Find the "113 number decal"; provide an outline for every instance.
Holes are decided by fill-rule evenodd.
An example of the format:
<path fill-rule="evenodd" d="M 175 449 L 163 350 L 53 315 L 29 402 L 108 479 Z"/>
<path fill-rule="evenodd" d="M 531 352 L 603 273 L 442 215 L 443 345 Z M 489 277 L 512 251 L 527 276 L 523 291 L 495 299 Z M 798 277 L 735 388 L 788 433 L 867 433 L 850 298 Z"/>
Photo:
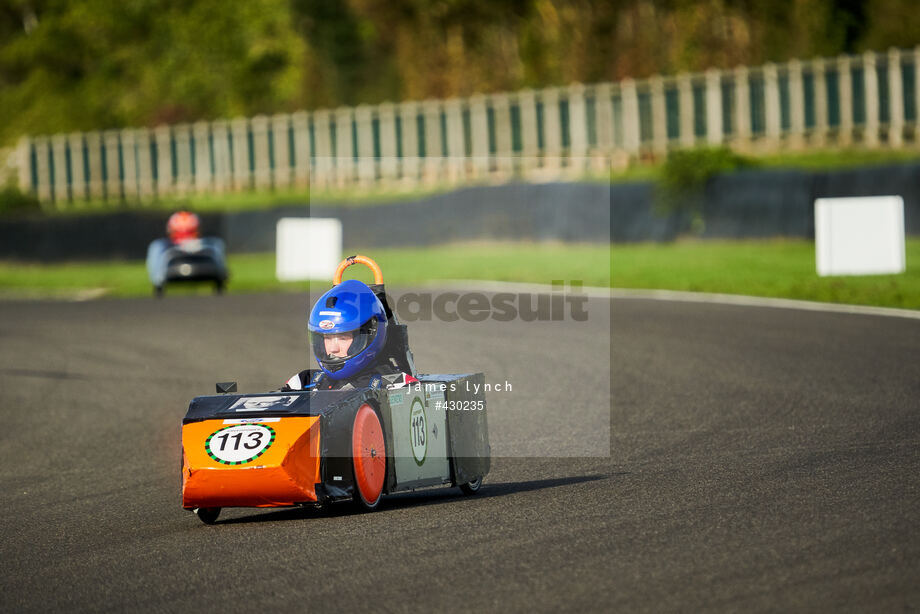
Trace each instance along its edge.
<path fill-rule="evenodd" d="M 271 446 L 275 439 L 275 432 L 271 427 L 261 424 L 243 424 L 224 427 L 212 433 L 205 442 L 205 450 L 212 459 L 222 464 L 239 465 L 249 462 L 259 457 Z"/>

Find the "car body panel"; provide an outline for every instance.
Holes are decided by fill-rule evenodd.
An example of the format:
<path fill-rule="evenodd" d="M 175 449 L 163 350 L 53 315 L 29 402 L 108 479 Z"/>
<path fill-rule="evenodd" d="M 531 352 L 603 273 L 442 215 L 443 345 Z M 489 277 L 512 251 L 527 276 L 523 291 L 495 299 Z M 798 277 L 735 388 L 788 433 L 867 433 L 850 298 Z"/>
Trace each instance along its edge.
<path fill-rule="evenodd" d="M 447 434 L 445 412 L 440 410 L 435 411 L 425 390 L 411 388 L 388 391 L 388 397 L 393 445 L 394 470 L 397 484 L 421 483 L 433 479 L 437 481 L 450 476 L 447 442 Z"/>
<path fill-rule="evenodd" d="M 243 506 L 262 507 L 286 506 L 316 501 L 315 485 L 320 481 L 320 436 L 319 417 L 268 417 L 260 419 L 215 419 L 186 424 L 182 429 L 183 452 L 183 508 Z M 242 454 L 234 456 L 234 443 Z M 252 450 L 244 449 L 252 443 Z"/>

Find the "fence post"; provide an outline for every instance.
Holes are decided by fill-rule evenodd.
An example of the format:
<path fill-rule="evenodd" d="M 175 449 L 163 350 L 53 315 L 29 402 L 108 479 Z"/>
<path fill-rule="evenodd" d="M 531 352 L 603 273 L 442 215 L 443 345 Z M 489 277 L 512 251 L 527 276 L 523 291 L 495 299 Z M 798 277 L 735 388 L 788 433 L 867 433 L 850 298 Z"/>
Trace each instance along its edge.
<path fill-rule="evenodd" d="M 915 108 L 914 115 L 914 141 L 915 145 L 920 143 L 920 45 L 914 49 L 913 55 L 914 75 L 914 104 Z"/>
<path fill-rule="evenodd" d="M 233 182 L 232 159 L 230 147 L 230 133 L 228 123 L 224 120 L 218 120 L 211 123 L 211 128 L 214 164 L 213 187 L 219 193 L 232 189 Z"/>
<path fill-rule="evenodd" d="M 194 182 L 194 178 L 192 174 L 192 155 L 191 150 L 190 127 L 188 124 L 180 124 L 173 127 L 176 146 L 176 189 L 178 194 L 183 195 L 187 194 L 193 190 Z"/>
<path fill-rule="evenodd" d="M 251 119 L 252 141 L 253 149 L 252 164 L 254 172 L 254 182 L 256 189 L 263 189 L 271 187 L 271 170 L 270 150 L 268 124 L 268 118 L 263 115 L 256 115 Z"/>
<path fill-rule="evenodd" d="M 292 171 L 290 143 L 290 116 L 286 114 L 276 114 L 270 117 L 270 124 L 272 136 L 272 149 L 274 156 L 274 165 L 272 183 L 276 189 L 289 189 L 292 184 Z"/>
<path fill-rule="evenodd" d="M 132 129 L 121 130 L 120 138 L 121 144 L 124 176 L 123 177 L 123 188 L 124 200 L 129 201 L 137 202 L 139 198 L 137 166 L 136 131 Z"/>
<path fill-rule="evenodd" d="M 50 152 L 49 142 L 47 137 L 36 137 L 34 140 L 36 167 L 37 185 L 37 198 L 44 204 L 52 202 L 52 195 L 53 191 L 51 180 L 49 160 Z"/>
<path fill-rule="evenodd" d="M 308 188 L 310 179 L 311 157 L 308 113 L 301 111 L 295 113 L 291 116 L 294 140 L 293 181 L 298 188 Z"/>
<path fill-rule="evenodd" d="M 25 193 L 29 193 L 33 192 L 32 181 L 32 159 L 31 155 L 32 141 L 27 135 L 19 140 L 17 151 L 18 157 L 18 186 L 21 191 Z"/>
<path fill-rule="evenodd" d="M 50 149 L 47 137 L 36 137 L 34 140 L 36 167 L 37 185 L 37 197 L 44 205 L 52 201 L 52 189 L 49 161 Z"/>
<path fill-rule="evenodd" d="M 68 135 L 68 139 L 71 155 L 71 194 L 73 201 L 82 200 L 87 200 L 87 186 L 85 176 L 85 160 L 83 138 L 83 133 L 74 132 Z M 28 178 L 25 184 L 22 184 L 23 178 L 22 171 L 23 167 L 21 165 L 20 170 L 20 184 L 28 186 L 31 182 Z"/>
<path fill-rule="evenodd" d="M 331 134 L 331 111 L 325 110 L 320 110 L 313 113 L 315 144 L 316 148 L 315 157 L 315 172 L 311 176 L 311 188 L 326 188 L 334 184 L 334 163 Z"/>
<path fill-rule="evenodd" d="M 66 136 L 62 134 L 56 134 L 51 137 L 51 152 L 54 170 L 54 198 L 56 206 L 60 209 L 69 200 L 67 178 Z"/>
<path fill-rule="evenodd" d="M 748 69 L 742 66 L 735 69 L 735 115 L 736 129 L 735 131 L 738 147 L 742 149 L 750 148 L 752 135 L 751 128 L 751 112 L 750 97 L 749 76 Z"/>
<path fill-rule="evenodd" d="M 119 136 L 117 131 L 111 130 L 103 132 L 104 143 L 106 155 L 106 180 L 105 184 L 106 200 L 122 200 L 120 175 L 119 170 Z"/>
<path fill-rule="evenodd" d="M 695 144 L 694 123 L 694 103 L 691 76 L 685 73 L 681 73 L 677 78 L 679 95 L 679 108 L 680 144 L 684 147 L 691 147 Z"/>
<path fill-rule="evenodd" d="M 888 53 L 889 114 L 888 145 L 899 148 L 903 143 L 904 121 L 904 107 L 901 58 L 901 51 L 896 48 L 891 48 Z"/>
<path fill-rule="evenodd" d="M 626 79 L 621 82 L 621 92 L 623 111 L 623 138 L 624 148 L 628 154 L 635 155 L 639 153 L 640 141 L 638 96 L 635 80 L 630 79 Z"/>
<path fill-rule="evenodd" d="M 812 144 L 819 146 L 824 146 L 828 139 L 829 124 L 828 117 L 828 104 L 827 87 L 825 71 L 825 61 L 821 58 L 816 58 L 811 61 L 814 86 L 815 127 L 815 131 L 811 140 Z"/>
<path fill-rule="evenodd" d="M 471 150 L 473 177 L 479 179 L 488 175 L 489 169 L 489 131 L 485 96 L 476 94 L 468 99 L 470 111 L 470 124 Z"/>
<path fill-rule="evenodd" d="M 172 167 L 171 144 L 170 130 L 169 126 L 161 125 L 155 129 L 155 138 L 157 153 L 157 165 L 156 190 L 158 198 L 161 198 L 172 193 Z"/>
<path fill-rule="evenodd" d="M 705 76 L 706 82 L 706 120 L 707 140 L 710 145 L 721 145 L 724 139 L 722 120 L 723 115 L 721 87 L 721 71 L 714 69 L 708 69 Z"/>
<path fill-rule="evenodd" d="M 336 149 L 336 182 L 339 187 L 344 187 L 353 184 L 355 177 L 354 151 L 353 142 L 352 109 L 348 107 L 339 107 L 334 113 L 334 117 L 336 129 L 335 145 Z"/>
<path fill-rule="evenodd" d="M 457 99 L 446 100 L 444 105 L 447 125 L 448 181 L 455 182 L 463 177 L 466 159 L 461 101 Z"/>
<path fill-rule="evenodd" d="M 87 146 L 89 167 L 89 191 L 91 199 L 102 199 L 104 192 L 102 162 L 102 151 L 101 136 L 97 131 L 84 134 Z"/>
<path fill-rule="evenodd" d="M 500 178 L 507 180 L 513 171 L 513 154 L 512 131 L 509 96 L 505 94 L 496 94 L 491 97 L 492 106 L 495 120 L 494 124 L 496 149 L 496 165 Z"/>
<path fill-rule="evenodd" d="M 192 131 L 195 146 L 194 150 L 195 170 L 193 179 L 194 183 L 192 187 L 195 192 L 202 193 L 212 191 L 211 150 L 209 142 L 209 126 L 207 122 L 201 121 L 194 123 Z"/>
<path fill-rule="evenodd" d="M 763 66 L 764 84 L 765 126 L 766 139 L 768 146 L 773 150 L 778 146 L 781 134 L 781 110 L 777 66 L 771 62 Z"/>
<path fill-rule="evenodd" d="M 530 169 L 536 167 L 538 163 L 539 145 L 535 91 L 528 89 L 518 93 L 518 101 L 520 112 L 520 122 L 522 155 L 521 166 L 522 170 L 525 174 Z"/>
<path fill-rule="evenodd" d="M 444 154 L 441 130 L 441 109 L 440 102 L 436 100 L 426 100 L 421 103 L 424 120 L 425 136 L 425 158 L 424 171 L 425 182 L 434 183 L 440 181 L 444 158 Z"/>
<path fill-rule="evenodd" d="M 865 144 L 869 147 L 876 147 L 879 142 L 879 94 L 877 66 L 875 52 L 868 51 L 863 54 L 865 103 L 865 117 L 864 138 Z"/>
<path fill-rule="evenodd" d="M 137 159 L 138 179 L 138 192 L 140 200 L 152 198 L 154 193 L 153 169 L 151 151 L 151 132 L 147 129 L 139 129 L 136 133 Z"/>
<path fill-rule="evenodd" d="M 238 191 L 244 190 L 248 190 L 251 186 L 250 154 L 248 130 L 248 122 L 246 118 L 236 118 L 231 121 L 232 146 L 233 160 L 233 188 Z"/>
<path fill-rule="evenodd" d="M 555 88 L 542 89 L 544 150 L 543 167 L 547 169 L 557 169 L 561 164 L 562 151 L 561 140 L 561 132 L 559 102 L 559 90 Z"/>
<path fill-rule="evenodd" d="M 569 86 L 568 91 L 569 111 L 568 116 L 569 128 L 569 166 L 580 172 L 587 168 L 587 143 L 588 139 L 585 97 L 585 88 L 583 84 L 576 83 Z"/>
<path fill-rule="evenodd" d="M 375 179 L 375 168 L 374 145 L 371 108 L 367 105 L 360 105 L 354 109 L 355 126 L 357 135 L 357 171 L 359 183 L 363 186 L 371 185 Z"/>
<path fill-rule="evenodd" d="M 853 136 L 853 97 L 852 78 L 850 66 L 850 58 L 845 55 L 837 57 L 838 83 L 838 96 L 840 120 L 838 132 L 838 143 L 841 145 L 848 145 L 852 142 Z"/>
<path fill-rule="evenodd" d="M 601 83 L 595 87 L 595 98 L 597 146 L 601 153 L 609 156 L 614 147 L 612 96 L 612 87 L 610 83 Z"/>
<path fill-rule="evenodd" d="M 385 102 L 377 106 L 379 133 L 380 161 L 380 178 L 389 183 L 395 181 L 399 174 L 399 162 L 397 146 L 397 109 L 395 105 L 389 102 Z M 410 132 L 406 119 L 402 115 L 405 105 L 400 105 L 400 122 L 403 159 L 403 165 L 406 166 L 407 155 L 406 150 L 407 136 Z M 417 145 L 413 143 L 413 150 Z M 411 127 L 414 128 L 414 119 Z"/>
<path fill-rule="evenodd" d="M 805 124 L 805 105 L 802 64 L 798 59 L 792 59 L 787 65 L 789 89 L 790 123 L 790 135 L 789 144 L 794 148 L 801 148 L 804 142 Z"/>
<path fill-rule="evenodd" d="M 668 145 L 667 122 L 667 108 L 664 87 L 664 79 L 659 75 L 653 75 L 649 80 L 649 87 L 651 99 L 652 121 L 652 147 L 654 152 L 658 154 L 663 154 L 667 152 Z"/>
<path fill-rule="evenodd" d="M 413 182 L 418 180 L 420 171 L 419 148 L 419 133 L 418 124 L 419 108 L 418 103 L 413 101 L 400 104 L 397 112 L 400 118 L 402 150 L 401 171 L 397 162 L 395 117 L 393 121 L 393 125 L 390 129 L 387 149 L 384 155 L 392 159 L 391 175 L 394 179 L 401 176 L 404 181 Z M 383 132 L 383 120 L 381 120 L 381 132 Z"/>

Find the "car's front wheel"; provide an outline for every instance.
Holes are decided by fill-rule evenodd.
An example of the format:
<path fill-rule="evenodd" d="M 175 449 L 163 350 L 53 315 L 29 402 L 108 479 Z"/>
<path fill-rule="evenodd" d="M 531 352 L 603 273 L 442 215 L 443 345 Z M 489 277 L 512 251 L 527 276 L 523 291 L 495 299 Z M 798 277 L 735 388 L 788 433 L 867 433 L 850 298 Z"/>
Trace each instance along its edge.
<path fill-rule="evenodd" d="M 213 508 L 196 508 L 195 513 L 202 522 L 210 525 L 215 523 L 220 513 L 221 509 L 220 507 L 215 507 Z"/>

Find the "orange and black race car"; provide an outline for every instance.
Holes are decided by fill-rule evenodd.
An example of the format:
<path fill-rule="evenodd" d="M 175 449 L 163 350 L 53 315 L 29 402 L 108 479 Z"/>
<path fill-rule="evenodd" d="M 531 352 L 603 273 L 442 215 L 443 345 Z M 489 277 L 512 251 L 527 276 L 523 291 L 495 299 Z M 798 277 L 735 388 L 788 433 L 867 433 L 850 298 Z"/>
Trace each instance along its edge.
<path fill-rule="evenodd" d="M 215 522 L 222 507 L 272 507 L 314 505 L 349 500 L 368 510 L 376 509 L 385 494 L 443 485 L 458 486 L 468 495 L 477 492 L 491 465 L 483 373 L 451 375 L 417 375 L 409 347 L 406 326 L 399 323 L 386 301 L 381 271 L 372 260 L 356 255 L 341 264 L 332 283 L 340 284 L 343 269 L 354 263 L 368 264 L 375 272 L 375 285 L 369 286 L 385 308 L 388 334 L 382 353 L 398 374 L 385 375 L 369 387 L 332 390 L 310 388 L 303 390 L 257 394 L 237 394 L 234 383 L 218 384 L 220 394 L 196 397 L 190 404 L 182 426 L 182 506 L 209 524 Z"/>

